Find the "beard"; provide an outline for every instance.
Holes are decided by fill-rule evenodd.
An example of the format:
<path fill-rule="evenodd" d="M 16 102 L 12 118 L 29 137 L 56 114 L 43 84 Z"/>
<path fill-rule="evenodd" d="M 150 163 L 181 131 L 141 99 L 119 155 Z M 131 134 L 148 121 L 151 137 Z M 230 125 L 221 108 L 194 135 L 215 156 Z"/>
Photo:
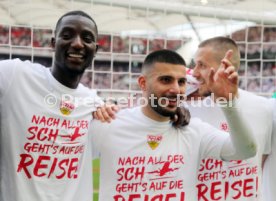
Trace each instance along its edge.
<path fill-rule="evenodd" d="M 166 109 L 166 108 L 160 105 L 159 106 L 158 100 L 160 99 L 154 99 L 154 106 L 151 106 L 151 107 L 154 111 L 160 115 L 165 117 L 169 117 L 173 118 L 174 117 L 176 113 L 176 108 L 174 111 Z"/>
<path fill-rule="evenodd" d="M 198 92 L 199 95 L 205 97 L 206 97 L 210 96 L 212 92 L 206 89 L 199 89 Z"/>

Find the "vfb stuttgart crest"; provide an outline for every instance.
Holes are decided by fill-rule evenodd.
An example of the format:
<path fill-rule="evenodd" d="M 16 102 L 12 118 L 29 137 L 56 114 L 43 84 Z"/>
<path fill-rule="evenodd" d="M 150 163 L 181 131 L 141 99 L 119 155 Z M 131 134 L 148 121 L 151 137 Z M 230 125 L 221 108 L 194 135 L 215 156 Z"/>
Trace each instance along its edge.
<path fill-rule="evenodd" d="M 162 135 L 148 135 L 147 138 L 147 142 L 151 149 L 153 150 L 157 148 L 160 143 L 162 139 Z"/>
<path fill-rule="evenodd" d="M 60 104 L 60 111 L 63 115 L 67 116 L 71 114 L 71 112 L 75 109 L 75 105 L 72 103 L 68 101 L 64 101 L 62 100 Z"/>

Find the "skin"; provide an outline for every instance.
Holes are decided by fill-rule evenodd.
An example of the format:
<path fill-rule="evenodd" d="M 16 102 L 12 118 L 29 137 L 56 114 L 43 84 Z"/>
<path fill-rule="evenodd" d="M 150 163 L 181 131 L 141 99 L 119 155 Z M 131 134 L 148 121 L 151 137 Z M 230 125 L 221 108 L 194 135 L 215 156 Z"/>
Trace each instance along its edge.
<path fill-rule="evenodd" d="M 55 52 L 55 60 L 54 65 L 51 70 L 53 75 L 59 82 L 68 87 L 75 89 L 78 85 L 83 74 L 86 68 L 90 66 L 93 59 L 97 51 L 97 32 L 96 25 L 89 19 L 83 16 L 74 15 L 70 15 L 64 17 L 61 22 L 56 31 L 55 38 L 52 38 L 51 44 L 53 49 Z"/>
<path fill-rule="evenodd" d="M 223 87 L 227 86 L 237 83 L 238 76 L 234 66 L 232 67 L 231 61 L 230 63 L 231 58 L 231 54 L 227 52 L 223 51 L 219 52 L 215 50 L 210 46 L 207 46 L 199 48 L 198 49 L 195 55 L 195 66 L 193 70 L 193 75 L 200 83 L 198 91 L 198 95 L 203 96 L 205 97 L 210 95 L 212 91 L 212 90 L 209 85 L 210 85 L 210 76 L 212 69 L 213 71 L 216 75 L 223 65 L 224 65 L 228 68 L 224 71 L 229 75 L 232 76 L 232 80 L 230 76 L 230 81 L 232 81 L 221 86 Z M 262 167 L 267 157 L 268 156 L 264 155 L 262 161 Z M 221 59 L 217 58 L 223 56 L 220 54 L 225 54 L 225 56 L 223 60 L 219 60 Z M 237 95 L 237 88 L 235 91 L 236 97 Z M 225 62 L 224 63 L 225 60 L 229 60 Z M 234 74 L 230 75 L 232 72 Z"/>
<path fill-rule="evenodd" d="M 209 82 L 209 77 L 210 69 L 213 68 L 215 72 L 216 71 L 217 71 L 220 65 L 220 60 L 218 60 L 213 56 L 216 55 L 216 51 L 211 47 L 203 47 L 198 49 L 195 55 L 195 65 L 193 73 L 193 75 L 200 83 L 198 91 L 198 94 L 202 96 L 208 96 L 212 93 L 208 86 Z"/>
<path fill-rule="evenodd" d="M 152 67 L 150 71 L 145 75 L 141 75 L 138 79 L 139 85 L 143 92 L 143 97 L 148 100 L 148 104 L 143 107 L 142 110 L 145 115 L 154 120 L 162 122 L 169 121 L 171 117 L 176 113 L 178 103 L 177 102 L 177 95 L 184 95 L 185 91 L 186 83 L 186 71 L 184 65 L 178 65 L 166 63 L 162 63 L 156 62 Z M 150 98 L 152 94 L 158 99 L 152 105 Z M 159 100 L 162 105 L 168 104 L 164 107 L 160 106 L 154 107 L 155 104 L 156 106 Z M 162 99 L 166 97 L 167 101 Z"/>
<path fill-rule="evenodd" d="M 234 51 L 229 50 L 224 53 L 221 60 L 215 55 L 221 56 L 218 54 L 223 54 L 223 52 L 217 53 L 212 47 L 206 46 L 207 47 L 202 47 L 197 50 L 195 57 L 195 65 L 193 75 L 200 83 L 198 92 L 200 96 L 210 96 L 211 92 L 215 92 L 214 96 L 215 100 L 220 97 L 224 97 L 228 100 L 234 97 L 237 97 L 238 89 L 237 87 L 238 83 L 238 75 L 231 61 L 232 56 Z"/>
<path fill-rule="evenodd" d="M 77 88 L 81 78 L 86 68 L 90 66 L 93 59 L 94 58 L 98 48 L 97 42 L 97 30 L 96 26 L 93 21 L 92 21 L 86 17 L 77 15 L 70 15 L 64 17 L 61 21 L 60 25 L 57 27 L 54 38 L 52 38 L 51 43 L 52 47 L 55 52 L 55 61 L 54 65 L 51 70 L 52 74 L 59 82 L 68 87 L 73 89 Z M 93 113 L 94 118 L 96 118 L 104 122 L 109 122 L 115 118 L 115 114 L 118 110 L 118 107 L 111 105 L 106 105 L 101 107 L 97 108 L 97 113 Z"/>

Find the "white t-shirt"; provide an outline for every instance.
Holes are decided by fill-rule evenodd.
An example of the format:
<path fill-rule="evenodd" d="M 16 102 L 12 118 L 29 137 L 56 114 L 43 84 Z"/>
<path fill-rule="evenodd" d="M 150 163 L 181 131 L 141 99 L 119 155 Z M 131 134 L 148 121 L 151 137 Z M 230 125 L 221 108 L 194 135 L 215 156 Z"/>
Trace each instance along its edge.
<path fill-rule="evenodd" d="M 263 172 L 263 188 L 264 200 L 267 201 L 275 201 L 276 195 L 276 173 L 275 175 L 276 167 L 276 99 L 272 98 L 274 99 L 270 99 L 271 104 L 273 105 L 273 124 L 272 143 L 271 152 L 268 156 L 265 162 Z"/>
<path fill-rule="evenodd" d="M 100 172 L 100 188 L 99 201 L 127 201 L 131 200 L 144 201 L 157 200 L 196 201 L 195 183 L 197 174 L 197 168 L 202 157 L 211 156 L 219 159 L 222 145 L 226 140 L 227 136 L 217 129 L 197 118 L 192 118 L 189 125 L 180 129 L 175 129 L 170 122 L 157 122 L 145 116 L 142 112 L 140 107 L 135 108 L 122 110 L 116 115 L 116 119 L 109 124 L 103 124 L 98 121 L 93 121 L 91 127 L 94 146 L 99 152 L 101 157 Z"/>
<path fill-rule="evenodd" d="M 1 113 L 0 136 L 0 179 L 0 200 L 7 201 L 91 201 L 92 197 L 92 154 L 91 139 L 88 135 L 88 127 L 92 118 L 91 112 L 95 110 L 95 107 L 100 100 L 96 95 L 96 92 L 89 89 L 80 84 L 77 89 L 71 89 L 64 86 L 55 79 L 50 72 L 50 70 L 38 64 L 34 64 L 17 60 L 6 60 L 0 62 L 0 109 Z"/>
<path fill-rule="evenodd" d="M 244 120 L 248 122 L 252 129 L 256 138 L 258 149 L 257 155 L 255 157 L 242 161 L 225 162 L 211 158 L 203 158 L 199 167 L 197 190 L 198 188 L 199 199 L 204 201 L 206 200 L 210 201 L 214 200 L 222 201 L 229 200 L 252 201 L 263 200 L 261 190 L 262 171 L 261 167 L 262 159 L 262 155 L 270 152 L 270 141 L 272 129 L 272 110 L 266 98 L 260 97 L 243 90 L 239 90 L 239 97 L 236 103 L 240 110 L 240 114 L 244 116 Z M 190 102 L 189 108 L 192 117 L 197 117 L 204 121 L 205 121 L 220 129 L 228 132 L 229 128 L 225 118 L 221 109 L 217 107 L 209 96 L 202 101 Z"/>

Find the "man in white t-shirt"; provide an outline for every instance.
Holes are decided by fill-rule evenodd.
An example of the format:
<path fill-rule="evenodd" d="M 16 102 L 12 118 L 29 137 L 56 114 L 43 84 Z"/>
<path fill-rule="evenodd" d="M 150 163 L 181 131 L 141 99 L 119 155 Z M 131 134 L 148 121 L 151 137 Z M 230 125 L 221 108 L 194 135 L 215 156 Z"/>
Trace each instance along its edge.
<path fill-rule="evenodd" d="M 82 11 L 71 11 L 62 16 L 56 24 L 55 36 L 52 40 L 52 46 L 55 51 L 55 58 L 53 67 L 49 69 L 39 64 L 35 64 L 28 61 L 24 62 L 18 59 L 0 61 L 0 68 L 0 196 L 0 201 L 92 201 L 92 143 L 87 131 L 92 117 L 92 112 L 103 103 L 94 90 L 90 90 L 79 83 L 86 68 L 90 66 L 97 49 L 97 41 L 98 33 L 96 24 L 90 16 Z M 99 113 L 98 117 L 102 119 L 107 115 Z"/>
<path fill-rule="evenodd" d="M 232 51 L 228 52 L 223 60 L 219 71 L 215 74 L 210 74 L 210 81 L 209 86 L 217 97 L 224 98 L 223 110 L 229 123 L 231 138 L 226 135 L 221 131 L 207 124 L 196 118 L 192 118 L 189 125 L 181 128 L 174 128 L 170 121 L 178 107 L 178 98 L 184 96 L 186 84 L 185 62 L 181 56 L 175 52 L 168 50 L 161 50 L 150 53 L 146 58 L 142 68 L 142 75 L 137 79 L 142 92 L 141 106 L 135 108 L 122 110 L 116 115 L 116 119 L 109 124 L 105 124 L 95 121 L 91 125 L 93 141 L 95 150 L 101 158 L 100 171 L 100 184 L 99 201 L 128 201 L 132 200 L 147 201 L 161 200 L 190 201 L 198 200 L 195 186 L 199 162 L 199 158 L 210 156 L 225 160 L 242 159 L 254 156 L 256 151 L 255 140 L 251 133 L 250 128 L 243 121 L 235 105 L 235 101 L 230 101 L 229 94 L 236 98 L 237 88 L 237 75 L 230 61 Z M 227 83 L 227 87 L 221 88 L 223 83 Z"/>
<path fill-rule="evenodd" d="M 258 151 L 256 156 L 248 160 L 225 162 L 211 158 L 203 158 L 199 166 L 197 190 L 198 189 L 199 200 L 216 200 L 223 201 L 227 200 L 231 201 L 233 200 L 250 201 L 263 200 L 261 191 L 262 171 L 262 155 L 270 152 L 270 142 L 272 127 L 272 110 L 271 106 L 266 98 L 258 96 L 243 90 L 239 89 L 236 103 L 245 120 L 251 127 L 253 133 L 257 140 L 258 147 Z M 229 126 L 221 109 L 214 103 L 211 91 L 208 86 L 209 79 L 208 75 L 212 68 L 215 72 L 219 67 L 224 55 L 229 49 L 233 49 L 233 54 L 231 61 L 238 71 L 240 63 L 240 54 L 237 45 L 232 39 L 225 37 L 215 37 L 204 41 L 200 44 L 194 58 L 195 64 L 193 75 L 197 80 L 198 88 L 196 94 L 202 96 L 201 100 L 191 100 L 189 103 L 189 108 L 191 115 L 209 123 L 219 129 L 229 132 Z"/>
<path fill-rule="evenodd" d="M 263 171 L 263 188 L 264 200 L 267 201 L 274 201 L 276 197 L 276 176 L 275 172 L 276 168 L 276 100 L 275 98 L 271 98 L 269 101 L 271 102 L 273 109 L 273 128 L 271 144 L 271 151 L 266 157 L 264 162 Z"/>

